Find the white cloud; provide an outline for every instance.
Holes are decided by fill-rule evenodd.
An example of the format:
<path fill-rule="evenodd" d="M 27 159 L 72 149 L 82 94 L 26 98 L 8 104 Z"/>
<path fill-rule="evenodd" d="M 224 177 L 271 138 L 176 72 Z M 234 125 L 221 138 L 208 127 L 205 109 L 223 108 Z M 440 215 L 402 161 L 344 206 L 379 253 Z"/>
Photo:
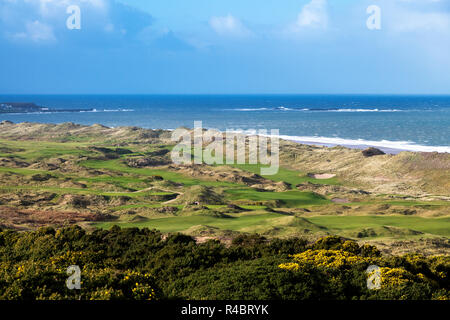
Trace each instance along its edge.
<path fill-rule="evenodd" d="M 388 25 L 394 32 L 414 32 L 418 31 L 425 32 L 429 32 L 450 33 L 450 13 L 443 11 L 424 11 L 402 8 L 397 8 L 393 13 L 387 16 L 388 20 Z"/>
<path fill-rule="evenodd" d="M 406 14 L 398 22 L 393 25 L 396 31 L 401 31 L 403 32 L 419 30 L 430 31 L 450 31 L 450 15 L 442 13 L 419 13 L 411 12 L 413 13 Z"/>
<path fill-rule="evenodd" d="M 35 42 L 46 41 L 52 41 L 56 40 L 52 27 L 44 23 L 42 23 L 36 20 L 37 21 L 26 23 L 26 31 L 28 36 L 31 40 Z"/>
<path fill-rule="evenodd" d="M 9 34 L 9 37 L 16 40 L 30 40 L 35 43 L 42 42 L 50 42 L 56 40 L 52 27 L 48 25 L 37 20 L 33 21 L 29 21 L 25 23 L 25 31 L 20 32 L 11 34 Z"/>
<path fill-rule="evenodd" d="M 133 37 L 146 27 L 152 24 L 153 18 L 148 14 L 114 0 L 0 0 L 0 42 L 3 35 L 9 40 L 35 43 L 44 42 L 78 41 L 97 44 L 103 41 L 117 42 L 122 39 L 127 39 Z M 69 16 L 66 9 L 71 5 L 79 5 L 81 9 L 81 32 L 68 32 L 66 21 Z M 107 35 L 104 40 L 101 35 Z M 95 38 L 101 41 L 91 41 Z M 79 35 L 73 38 L 75 34 Z"/>
<path fill-rule="evenodd" d="M 304 6 L 299 14 L 296 22 L 294 26 L 294 30 L 299 30 L 305 28 L 313 28 L 326 29 L 328 25 L 328 21 L 327 2 L 326 0 L 313 0 Z"/>
<path fill-rule="evenodd" d="M 212 29 L 218 34 L 222 36 L 243 37 L 247 37 L 252 35 L 252 32 L 238 19 L 229 14 L 230 15 L 219 17 L 215 16 L 210 19 L 209 23 Z"/>
<path fill-rule="evenodd" d="M 71 5 L 76 5 L 81 6 L 85 8 L 94 9 L 98 11 L 103 11 L 107 9 L 107 0 L 37 0 L 24 0 L 25 3 L 37 6 L 39 7 L 38 11 L 41 16 L 46 18 L 50 17 L 54 17 L 56 15 L 60 15 L 62 9 L 64 9 Z"/>
<path fill-rule="evenodd" d="M 429 32 L 436 33 L 450 33 L 450 9 L 449 0 L 381 0 L 380 5 L 382 12 L 382 24 L 386 26 L 386 29 L 392 32 L 400 33 L 421 32 L 425 33 Z"/>
<path fill-rule="evenodd" d="M 383 0 L 380 5 L 382 12 L 382 30 L 386 32 L 386 39 L 392 41 L 397 46 L 401 46 L 405 51 L 405 55 L 411 56 L 420 57 L 419 64 L 425 67 L 428 72 L 442 75 L 447 74 L 450 66 L 450 41 L 446 41 L 450 36 L 450 7 L 447 0 L 435 1 L 437 0 L 412 0 L 408 1 L 402 0 Z"/>

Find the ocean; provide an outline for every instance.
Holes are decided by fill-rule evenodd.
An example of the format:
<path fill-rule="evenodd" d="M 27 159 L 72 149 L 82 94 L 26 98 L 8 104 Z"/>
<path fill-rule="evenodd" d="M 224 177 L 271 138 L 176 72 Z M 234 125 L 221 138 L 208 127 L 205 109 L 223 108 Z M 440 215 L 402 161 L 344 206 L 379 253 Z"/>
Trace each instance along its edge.
<path fill-rule="evenodd" d="M 135 126 L 147 128 L 174 129 L 181 126 L 193 127 L 195 121 L 203 121 L 203 128 L 215 128 L 221 130 L 278 129 L 283 138 L 296 141 L 329 146 L 340 145 L 359 148 L 373 146 L 392 152 L 403 150 L 433 152 L 450 152 L 450 96 L 354 95 L 0 95 L 0 102 L 32 102 L 44 107 L 59 109 L 95 109 L 89 112 L 37 113 L 25 114 L 0 114 L 0 120 L 8 120 L 16 123 L 21 122 L 57 123 L 70 122 L 89 125 L 97 123 L 111 127 L 126 126 Z"/>

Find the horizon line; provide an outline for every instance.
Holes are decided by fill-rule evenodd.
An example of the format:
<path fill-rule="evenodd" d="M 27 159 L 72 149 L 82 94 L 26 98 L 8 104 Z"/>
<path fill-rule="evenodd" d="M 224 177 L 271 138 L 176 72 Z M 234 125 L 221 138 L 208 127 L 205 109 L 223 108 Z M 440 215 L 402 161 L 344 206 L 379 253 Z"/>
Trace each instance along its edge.
<path fill-rule="evenodd" d="M 348 96 L 352 95 L 369 96 L 450 96 L 450 93 L 0 93 L 0 96 L 50 96 L 48 95 L 63 96 L 88 95 L 95 96 L 171 96 L 311 96 L 315 95 L 330 96 Z"/>

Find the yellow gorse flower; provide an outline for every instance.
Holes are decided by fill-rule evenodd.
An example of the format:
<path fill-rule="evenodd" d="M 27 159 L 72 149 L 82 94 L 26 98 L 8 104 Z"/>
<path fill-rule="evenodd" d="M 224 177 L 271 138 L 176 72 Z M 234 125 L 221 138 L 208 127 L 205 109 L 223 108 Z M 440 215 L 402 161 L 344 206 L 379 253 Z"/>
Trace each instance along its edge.
<path fill-rule="evenodd" d="M 300 265 L 298 263 L 294 263 L 290 262 L 290 263 L 281 264 L 280 263 L 279 268 L 286 270 L 292 271 L 296 271 L 300 269 Z"/>
<path fill-rule="evenodd" d="M 17 269 L 17 271 L 16 276 L 20 276 L 24 273 L 25 269 L 25 265 L 20 265 Z"/>
<path fill-rule="evenodd" d="M 402 268 L 396 268 L 382 267 L 381 269 L 380 267 L 381 275 L 381 282 L 382 286 L 386 287 L 387 286 L 396 286 L 404 284 L 412 280 L 413 276 L 413 274 Z M 421 274 L 417 276 L 420 278 L 424 278 L 425 277 Z"/>
<path fill-rule="evenodd" d="M 362 263 L 370 262 L 372 259 L 359 256 L 349 252 L 341 250 L 310 250 L 297 254 L 291 256 L 294 262 L 279 265 L 280 268 L 287 270 L 298 270 L 302 265 L 309 264 L 313 265 L 317 267 L 334 268 L 341 268 L 346 266 L 350 266 L 355 264 Z"/>

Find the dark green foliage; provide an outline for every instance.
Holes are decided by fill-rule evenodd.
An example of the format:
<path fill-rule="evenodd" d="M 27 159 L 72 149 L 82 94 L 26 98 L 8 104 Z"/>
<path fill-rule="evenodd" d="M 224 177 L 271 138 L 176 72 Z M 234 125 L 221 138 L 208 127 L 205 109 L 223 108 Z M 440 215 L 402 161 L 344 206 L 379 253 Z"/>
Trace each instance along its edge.
<path fill-rule="evenodd" d="M 344 242 L 344 241 L 341 237 L 335 236 L 328 236 L 330 237 L 326 237 L 322 238 L 315 242 L 313 249 L 318 250 L 322 249 L 329 250 L 336 250 L 341 249 Z"/>
<path fill-rule="evenodd" d="M 146 299 L 150 298 L 177 299 L 346 299 L 437 299 L 448 298 L 450 263 L 447 257 L 435 257 L 429 258 L 418 255 L 407 255 L 400 257 L 381 258 L 377 248 L 334 237 L 323 238 L 311 245 L 301 238 L 268 240 L 258 235 L 240 235 L 227 247 L 214 239 L 197 245 L 194 238 L 180 234 L 164 235 L 157 230 L 112 227 L 109 231 L 100 229 L 90 233 L 77 226 L 61 229 L 43 228 L 33 232 L 0 231 L 0 299 Z M 377 290 L 368 290 L 366 284 L 366 264 L 356 264 L 344 269 L 333 269 L 311 264 L 294 271 L 280 269 L 279 265 L 290 260 L 290 255 L 309 250 L 341 250 L 381 263 L 383 267 L 400 268 L 411 275 L 411 281 Z M 68 290 L 64 284 L 67 278 L 66 269 L 71 265 L 78 265 L 82 271 L 82 290 Z"/>
<path fill-rule="evenodd" d="M 330 285 L 325 273 L 317 269 L 303 270 L 299 272 L 285 272 L 278 268 L 277 259 L 271 258 L 262 258 L 257 260 L 241 261 L 233 264 L 221 265 L 205 270 L 200 270 L 183 278 L 178 279 L 170 283 L 166 293 L 172 297 L 180 297 L 184 299 L 206 299 L 259 300 L 280 300 L 319 299 L 338 299 L 342 297 L 329 291 Z"/>
<path fill-rule="evenodd" d="M 247 247 L 258 246 L 268 241 L 267 240 L 267 239 L 257 234 L 245 235 L 247 234 L 242 234 L 233 239 L 232 244 L 234 245 Z"/>

